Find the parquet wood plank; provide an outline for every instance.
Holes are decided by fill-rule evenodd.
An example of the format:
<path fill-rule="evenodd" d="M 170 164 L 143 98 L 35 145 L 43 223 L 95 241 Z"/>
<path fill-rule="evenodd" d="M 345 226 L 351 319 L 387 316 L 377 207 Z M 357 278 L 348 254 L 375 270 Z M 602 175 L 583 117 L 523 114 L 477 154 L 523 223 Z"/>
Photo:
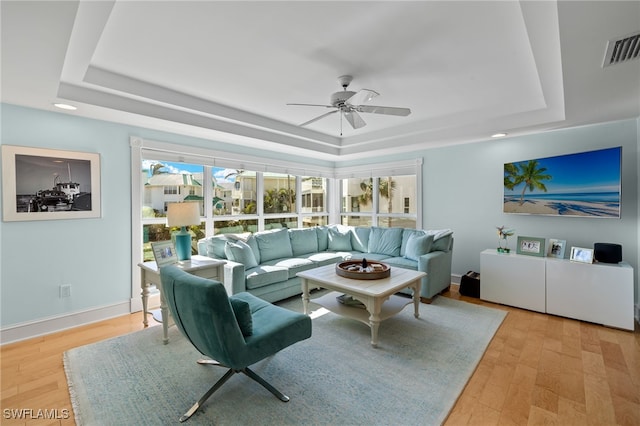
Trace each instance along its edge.
<path fill-rule="evenodd" d="M 447 426 L 478 425 L 640 425 L 640 326 L 631 332 L 490 303 L 474 298 L 461 296 L 454 285 L 444 296 L 507 311 L 508 315 L 491 342 L 478 366 L 445 422 Z M 141 313 L 133 314 L 0 347 L 2 408 L 71 409 L 71 405 L 61 355 L 69 349 L 142 329 Z M 74 425 L 73 412 L 70 418 L 54 420 L 2 420 L 2 425 L 55 426 Z"/>
<path fill-rule="evenodd" d="M 558 409 L 557 420 L 558 424 L 566 426 L 583 426 L 587 424 L 586 411 L 586 407 L 584 403 L 579 403 L 560 397 L 558 401 Z"/>
<path fill-rule="evenodd" d="M 628 399 L 613 395 L 612 398 L 614 411 L 617 425 L 634 426 L 640 425 L 640 404 L 632 402 Z"/>
<path fill-rule="evenodd" d="M 598 426 L 607 425 L 612 425 L 616 424 L 615 414 L 613 406 L 613 402 L 609 387 L 605 377 L 592 376 L 587 374 L 584 379 L 585 383 L 585 394 L 588 425 Z"/>

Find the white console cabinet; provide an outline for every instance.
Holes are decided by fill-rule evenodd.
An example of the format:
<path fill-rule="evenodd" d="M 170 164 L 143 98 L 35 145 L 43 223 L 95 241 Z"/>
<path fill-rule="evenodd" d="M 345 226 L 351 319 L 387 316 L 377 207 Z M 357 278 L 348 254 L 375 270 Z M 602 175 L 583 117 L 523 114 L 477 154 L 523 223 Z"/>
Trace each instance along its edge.
<path fill-rule="evenodd" d="M 556 258 L 543 258 L 513 254 L 501 254 L 489 249 L 481 252 L 481 272 L 480 297 L 484 300 L 522 308 L 596 323 L 629 330 L 634 330 L 633 301 L 633 269 L 625 261 L 618 264 L 584 264 Z"/>
<path fill-rule="evenodd" d="M 481 253 L 480 298 L 484 300 L 540 312 L 546 312 L 545 274 L 545 258 L 499 253 L 495 250 L 486 250 Z"/>

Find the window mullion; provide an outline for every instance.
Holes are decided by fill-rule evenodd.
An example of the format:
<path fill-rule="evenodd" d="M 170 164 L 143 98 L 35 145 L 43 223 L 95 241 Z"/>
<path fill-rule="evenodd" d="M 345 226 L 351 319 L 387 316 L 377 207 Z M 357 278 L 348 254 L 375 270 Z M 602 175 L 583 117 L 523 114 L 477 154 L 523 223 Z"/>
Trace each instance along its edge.
<path fill-rule="evenodd" d="M 372 226 L 377 226 L 378 222 L 379 202 L 380 199 L 379 194 L 379 187 L 380 177 L 373 177 L 372 188 L 372 210 L 371 214 L 372 216 Z"/>
<path fill-rule="evenodd" d="M 265 230 L 264 201 L 264 174 L 261 172 L 256 172 L 256 209 L 258 217 L 258 230 Z"/>

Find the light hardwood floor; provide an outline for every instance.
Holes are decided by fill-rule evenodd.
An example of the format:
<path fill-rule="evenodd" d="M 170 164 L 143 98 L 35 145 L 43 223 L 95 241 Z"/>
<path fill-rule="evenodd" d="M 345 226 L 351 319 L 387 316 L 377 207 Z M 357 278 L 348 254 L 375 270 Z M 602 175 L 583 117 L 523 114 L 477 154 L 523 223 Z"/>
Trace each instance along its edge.
<path fill-rule="evenodd" d="M 640 425 L 640 329 L 630 332 L 493 304 L 459 295 L 456 285 L 444 296 L 505 310 L 509 312 L 445 423 L 446 426 L 469 425 Z M 72 348 L 142 329 L 141 312 L 114 319 L 0 347 L 2 425 L 73 425 L 74 421 L 62 359 L 63 352 Z M 6 419 L 12 410 L 31 410 L 31 416 L 36 417 L 42 409 L 59 418 L 50 420 L 37 419 L 25 420 Z"/>

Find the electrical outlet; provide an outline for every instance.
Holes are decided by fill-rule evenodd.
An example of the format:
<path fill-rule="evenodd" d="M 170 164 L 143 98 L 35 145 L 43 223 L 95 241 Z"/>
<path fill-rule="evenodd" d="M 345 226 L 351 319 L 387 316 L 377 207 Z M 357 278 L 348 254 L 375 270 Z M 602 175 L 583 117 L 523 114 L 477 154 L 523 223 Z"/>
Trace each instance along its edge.
<path fill-rule="evenodd" d="M 59 292 L 60 298 L 64 298 L 72 296 L 71 295 L 71 285 L 61 285 L 59 288 Z"/>

